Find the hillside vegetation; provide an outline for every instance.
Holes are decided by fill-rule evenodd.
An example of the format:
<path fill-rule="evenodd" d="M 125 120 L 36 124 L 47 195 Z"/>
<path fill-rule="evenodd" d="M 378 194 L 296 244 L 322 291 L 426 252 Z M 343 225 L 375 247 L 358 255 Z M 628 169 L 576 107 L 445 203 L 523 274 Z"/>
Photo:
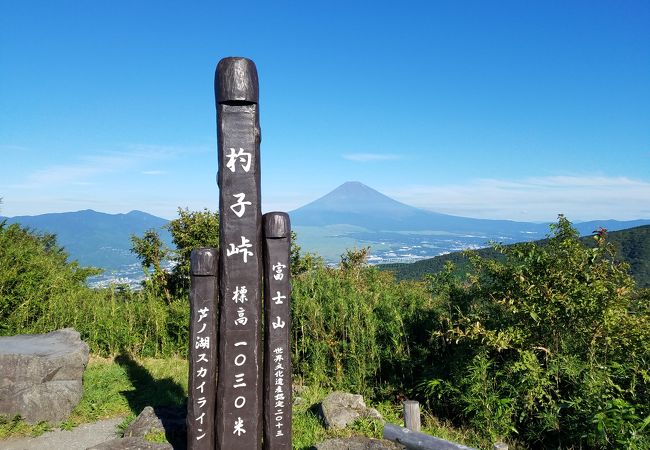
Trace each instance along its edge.
<path fill-rule="evenodd" d="M 608 241 L 614 247 L 617 260 L 628 264 L 630 274 L 635 280 L 639 287 L 650 288 L 650 225 L 646 225 L 608 233 Z M 426 274 L 432 274 L 442 271 L 447 263 L 453 263 L 459 275 L 466 271 L 473 255 L 478 255 L 483 258 L 500 258 L 500 254 L 493 247 L 476 250 L 451 253 L 413 263 L 385 264 L 379 266 L 380 269 L 393 272 L 397 280 L 421 280 Z M 590 236 L 581 237 L 581 242 L 588 247 L 593 247 L 596 241 Z M 537 243 L 543 246 L 547 241 L 543 240 Z M 512 244 L 513 247 L 521 244 Z"/>
<path fill-rule="evenodd" d="M 486 446 L 499 439 L 508 441 L 515 448 L 650 448 L 650 292 L 637 286 L 605 233 L 595 234 L 588 246 L 566 219 L 560 217 L 545 242 L 493 248 L 499 258 L 484 258 L 478 253 L 468 256 L 470 262 L 461 272 L 451 263 L 420 281 L 396 281 L 392 273 L 365 265 L 365 250 L 347 251 L 338 268 L 327 267 L 318 257 L 293 250 L 292 347 L 295 381 L 328 390 L 343 389 L 365 394 L 374 402 L 398 401 L 406 397 L 420 400 L 430 414 L 461 427 L 472 427 Z M 134 249 L 151 275 L 143 290 L 134 293 L 121 286 L 91 291 L 82 281 L 93 272 L 68 261 L 52 236 L 41 236 L 15 225 L 0 224 L 0 334 L 43 332 L 66 326 L 77 327 L 95 355 L 185 356 L 187 352 L 189 315 L 186 273 L 182 266 L 188 247 L 212 244 L 219 229 L 216 214 L 186 212 L 170 227 L 177 249 L 166 249 L 154 232 L 133 239 Z M 172 274 L 156 274 L 155 258 L 172 250 L 180 267 Z"/>

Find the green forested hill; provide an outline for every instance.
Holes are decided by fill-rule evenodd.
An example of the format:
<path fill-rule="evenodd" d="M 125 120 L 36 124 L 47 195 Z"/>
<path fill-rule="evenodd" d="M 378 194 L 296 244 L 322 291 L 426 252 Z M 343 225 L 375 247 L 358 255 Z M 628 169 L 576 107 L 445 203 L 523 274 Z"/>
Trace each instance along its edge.
<path fill-rule="evenodd" d="M 616 248 L 618 257 L 630 265 L 630 273 L 636 281 L 639 287 L 650 288 L 650 226 L 643 226 L 609 233 L 609 240 Z M 590 244 L 593 245 L 593 240 L 589 240 Z"/>
<path fill-rule="evenodd" d="M 637 227 L 608 233 L 608 239 L 616 249 L 618 258 L 630 264 L 630 273 L 636 281 L 639 287 L 650 288 L 650 225 Z M 421 279 L 424 275 L 440 271 L 448 261 L 455 264 L 457 272 L 461 273 L 465 271 L 469 262 L 468 256 L 475 253 L 487 258 L 500 257 L 498 253 L 492 247 L 469 252 L 456 252 L 408 264 L 387 264 L 378 266 L 384 270 L 389 270 L 394 272 L 398 280 L 406 280 Z M 591 236 L 586 236 L 581 238 L 585 244 L 590 246 L 595 245 Z"/>

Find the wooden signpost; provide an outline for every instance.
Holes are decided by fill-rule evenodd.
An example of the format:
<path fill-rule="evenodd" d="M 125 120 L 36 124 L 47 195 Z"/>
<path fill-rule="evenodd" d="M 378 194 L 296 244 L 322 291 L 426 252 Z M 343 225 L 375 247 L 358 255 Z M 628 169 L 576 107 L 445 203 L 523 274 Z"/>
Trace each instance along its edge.
<path fill-rule="evenodd" d="M 264 449 L 291 450 L 291 408 L 292 404 L 291 395 L 291 356 L 289 342 L 291 324 L 290 309 L 290 234 L 291 234 L 289 217 L 287 213 L 273 212 L 264 215 L 264 284 L 265 322 L 264 397 Z"/>
<path fill-rule="evenodd" d="M 188 431 L 187 443 L 190 450 L 230 450 L 291 449 L 291 360 L 289 340 L 290 332 L 290 223 L 287 213 L 269 213 L 262 219 L 260 187 L 260 139 L 257 72 L 253 62 L 244 58 L 225 58 L 219 62 L 215 77 L 215 93 L 217 113 L 219 210 L 220 234 L 219 249 L 208 248 L 194 249 L 191 258 L 191 281 L 190 364 L 187 425 Z M 262 290 L 264 293 L 265 353 L 262 355 Z"/>
<path fill-rule="evenodd" d="M 260 139 L 257 72 L 253 62 L 244 58 L 225 58 L 219 62 L 215 79 L 217 111 L 219 209 L 220 217 L 220 296 L 221 300 L 219 328 L 219 374 L 217 388 L 217 407 L 216 416 L 218 449 L 260 449 L 262 444 L 262 364 L 261 352 L 262 258 L 262 219 L 260 199 Z"/>
<path fill-rule="evenodd" d="M 199 450 L 214 450 L 215 434 L 215 413 L 217 370 L 217 345 L 218 271 L 218 250 L 213 248 L 201 248 L 192 250 L 190 261 L 191 282 L 190 299 L 190 333 L 187 425 L 188 441 L 188 448 Z"/>

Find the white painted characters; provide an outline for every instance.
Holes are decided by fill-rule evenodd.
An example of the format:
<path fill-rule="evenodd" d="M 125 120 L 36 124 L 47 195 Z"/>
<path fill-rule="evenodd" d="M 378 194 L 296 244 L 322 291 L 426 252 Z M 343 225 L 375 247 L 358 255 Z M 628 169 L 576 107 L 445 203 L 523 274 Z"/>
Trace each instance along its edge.
<path fill-rule="evenodd" d="M 226 166 L 232 173 L 236 172 L 236 163 L 239 162 L 241 167 L 245 172 L 249 172 L 251 166 L 252 156 L 250 152 L 245 152 L 243 148 L 239 148 L 239 151 L 236 151 L 235 148 L 229 148 L 230 152 L 226 156 L 227 160 Z"/>
<path fill-rule="evenodd" d="M 282 296 L 280 291 L 275 291 L 277 292 L 275 297 L 272 297 L 272 299 L 276 305 L 280 305 L 283 304 L 283 300 L 287 298 L 283 294 Z"/>
<path fill-rule="evenodd" d="M 243 286 L 236 286 L 234 292 L 233 290 L 233 295 L 232 300 L 236 303 L 242 303 L 242 304 L 248 300 L 247 296 L 246 296 L 248 292 L 247 288 L 244 284 Z"/>
<path fill-rule="evenodd" d="M 283 320 L 282 321 L 280 316 L 276 316 L 276 319 L 272 324 L 273 329 L 282 328 L 284 328 L 286 323 Z"/>
<path fill-rule="evenodd" d="M 274 407 L 275 411 L 274 412 L 276 432 L 275 437 L 279 437 L 284 436 L 282 429 L 284 425 L 284 416 L 285 396 L 283 388 L 284 384 L 284 368 L 283 363 L 284 359 L 283 354 L 285 350 L 281 347 L 276 347 L 273 351 L 273 359 L 276 363 L 273 374 L 274 378 L 274 383 L 276 386 L 274 393 L 274 401 L 275 399 Z"/>
<path fill-rule="evenodd" d="M 248 201 L 244 201 L 245 199 L 245 193 L 241 193 L 237 194 L 232 194 L 238 201 L 229 207 L 239 218 L 243 217 L 244 213 L 245 213 L 246 205 L 252 205 L 252 202 Z"/>
<path fill-rule="evenodd" d="M 238 435 L 236 436 L 241 436 L 241 435 L 246 433 L 246 431 L 244 428 L 244 423 L 242 418 L 240 417 L 239 416 L 235 422 L 233 433 L 234 434 Z"/>
<path fill-rule="evenodd" d="M 244 264 L 248 262 L 248 256 L 253 256 L 253 252 L 252 252 L 247 249 L 253 247 L 249 239 L 248 239 L 241 235 L 241 244 L 237 246 L 234 244 L 229 244 L 230 248 L 226 250 L 226 255 L 229 257 L 235 254 L 242 254 Z"/>
<path fill-rule="evenodd" d="M 273 276 L 275 280 L 279 281 L 283 279 L 284 277 L 283 269 L 285 269 L 287 265 L 285 265 L 280 262 L 278 262 L 278 263 L 272 266 L 272 271 L 275 272 Z"/>

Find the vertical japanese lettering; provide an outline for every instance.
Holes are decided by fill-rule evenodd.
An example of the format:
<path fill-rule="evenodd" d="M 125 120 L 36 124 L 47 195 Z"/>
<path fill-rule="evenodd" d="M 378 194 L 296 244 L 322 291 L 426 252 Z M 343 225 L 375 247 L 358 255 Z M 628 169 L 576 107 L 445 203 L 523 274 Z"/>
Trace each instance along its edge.
<path fill-rule="evenodd" d="M 214 449 L 215 435 L 214 419 L 216 398 L 217 364 L 216 334 L 217 322 L 218 294 L 217 284 L 218 252 L 215 248 L 200 248 L 192 251 L 190 268 L 191 274 L 190 305 L 190 351 L 187 427 L 187 445 L 189 450 L 210 450 Z"/>
<path fill-rule="evenodd" d="M 219 62 L 215 79 L 215 91 L 217 103 L 218 170 L 220 226 L 220 289 L 222 301 L 220 310 L 219 361 L 220 372 L 217 393 L 217 448 L 254 450 L 261 449 L 262 419 L 261 338 L 260 334 L 262 265 L 261 260 L 261 204 L 260 199 L 258 86 L 256 69 L 252 62 L 243 58 L 227 58 Z"/>
<path fill-rule="evenodd" d="M 290 333 L 290 276 L 289 263 L 290 241 L 290 224 L 288 215 L 284 213 L 268 213 L 263 216 L 264 232 L 264 246 L 263 251 L 264 261 L 265 333 L 264 390 L 264 449 L 291 449 L 291 364 L 289 339 Z"/>

